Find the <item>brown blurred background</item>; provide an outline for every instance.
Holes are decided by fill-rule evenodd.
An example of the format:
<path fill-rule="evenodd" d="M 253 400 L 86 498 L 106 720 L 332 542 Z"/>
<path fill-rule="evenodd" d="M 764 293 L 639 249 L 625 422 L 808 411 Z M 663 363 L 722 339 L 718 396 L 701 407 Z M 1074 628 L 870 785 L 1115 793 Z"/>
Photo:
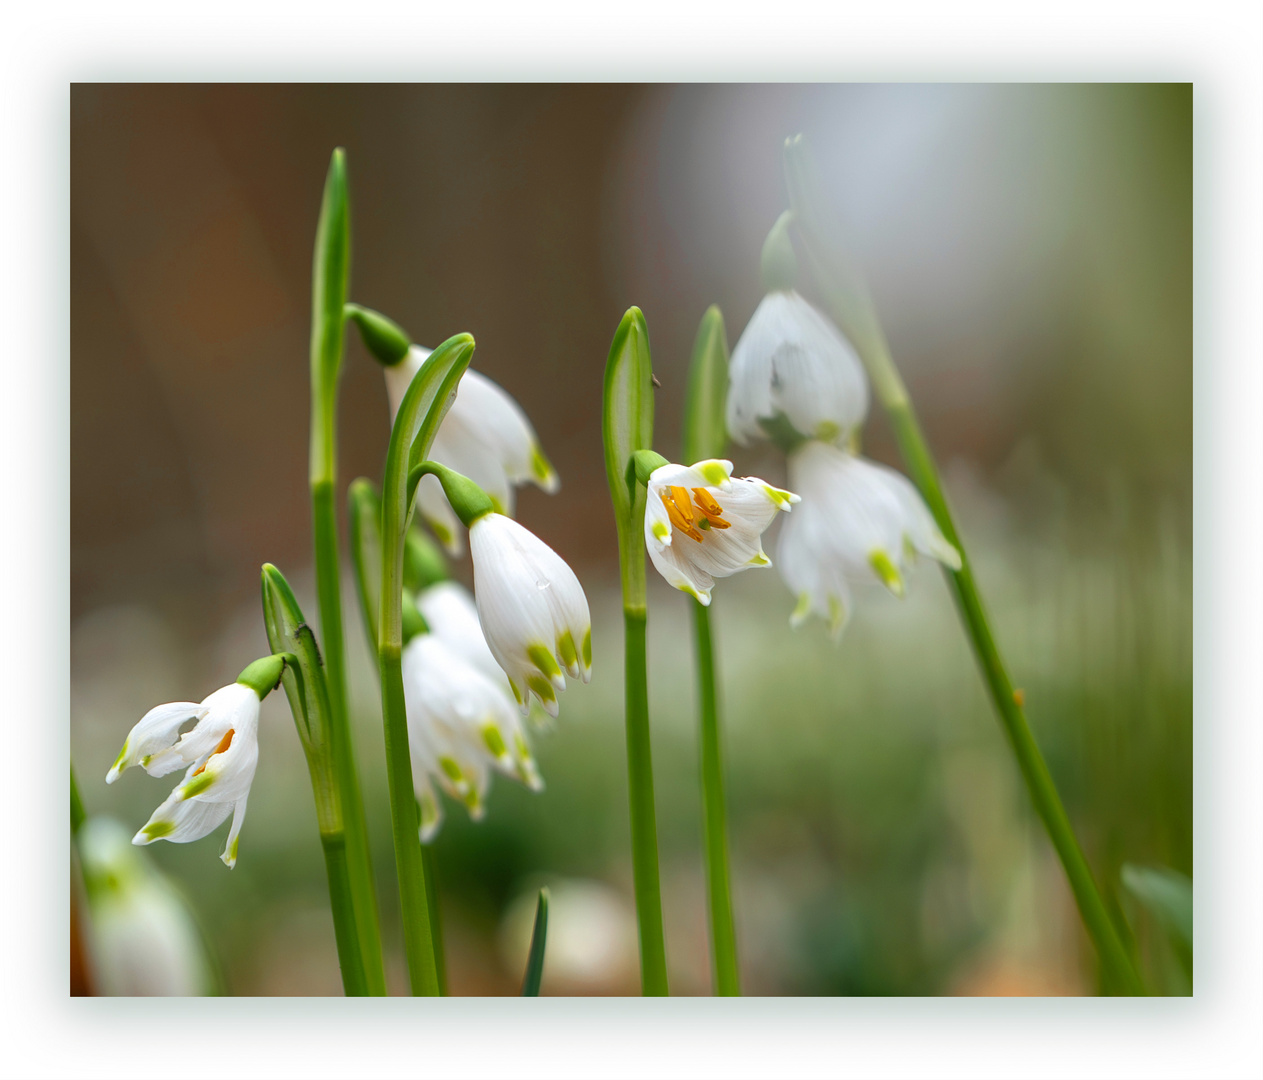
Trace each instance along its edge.
<path fill-rule="evenodd" d="M 329 152 L 347 147 L 352 197 L 352 298 L 390 314 L 426 345 L 467 330 L 478 340 L 474 362 L 523 404 L 564 482 L 556 497 L 524 490 L 518 516 L 576 566 L 595 608 L 598 673 L 592 686 L 565 695 L 559 729 L 539 742 L 548 791 L 538 798 L 499 783 L 486 823 L 470 827 L 453 808 L 438 847 L 455 991 L 514 992 L 520 900 L 540 879 L 569 884 L 594 928 L 574 954 L 621 942 L 599 974 L 546 974 L 546 992 L 609 992 L 635 988 L 621 732 L 616 546 L 600 450 L 600 387 L 608 342 L 627 305 L 645 310 L 658 374 L 657 449 L 676 455 L 685 367 L 701 312 L 719 302 L 733 344 L 759 298 L 758 249 L 782 205 L 780 143 L 797 130 L 811 137 L 939 459 L 1041 741 L 1107 890 L 1125 860 L 1191 869 L 1192 100 L 1189 86 L 81 86 L 71 94 L 72 380 L 72 745 L 87 807 L 139 826 L 169 786 L 131 774 L 108 791 L 100 781 L 127 729 L 153 703 L 205 696 L 264 648 L 257 608 L 259 564 L 279 564 L 314 616 L 306 476 L 311 247 Z M 835 651 L 818 626 L 790 635 L 790 599 L 773 571 L 725 586 L 716 609 L 725 670 L 737 904 L 749 990 L 792 993 L 1083 992 L 1095 982 L 1059 872 L 1028 810 L 935 570 L 922 569 L 905 604 L 873 597 Z M 237 871 L 222 870 L 215 839 L 146 851 L 190 891 L 233 993 L 337 992 L 337 972 L 302 756 L 282 703 L 268 701 L 261 763 Z M 674 989 L 707 992 L 690 672 L 682 602 L 655 582 L 651 652 L 658 796 Z M 349 337 L 341 394 L 341 480 L 380 475 L 388 435 L 385 391 L 377 367 Z M 357 732 L 386 919 L 394 902 L 374 676 L 348 594 Z M 784 477 L 775 451 L 733 448 L 738 472 Z M 865 430 L 865 453 L 898 465 L 883 417 Z M 1165 969 L 1142 918 L 1137 929 L 1149 964 Z"/>

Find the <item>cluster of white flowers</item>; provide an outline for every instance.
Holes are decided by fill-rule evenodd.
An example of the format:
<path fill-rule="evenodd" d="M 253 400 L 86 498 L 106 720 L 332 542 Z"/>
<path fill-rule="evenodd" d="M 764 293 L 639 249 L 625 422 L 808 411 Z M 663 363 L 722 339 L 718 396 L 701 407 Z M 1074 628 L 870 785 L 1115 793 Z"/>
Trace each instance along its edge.
<path fill-rule="evenodd" d="M 796 626 L 813 613 L 825 619 L 836 639 L 850 615 L 852 584 L 876 581 L 902 597 L 906 570 L 917 553 L 928 555 L 957 570 L 961 565 L 960 554 L 941 534 L 916 488 L 901 474 L 861 457 L 847 449 L 868 413 L 868 391 L 864 372 L 854 349 L 832 323 L 794 290 L 774 290 L 760 303 L 732 353 L 727 414 L 728 430 L 739 443 L 788 429 L 800 439 L 788 456 L 789 481 L 802 503 L 782 528 L 776 554 L 781 575 L 798 600 L 790 621 Z"/>

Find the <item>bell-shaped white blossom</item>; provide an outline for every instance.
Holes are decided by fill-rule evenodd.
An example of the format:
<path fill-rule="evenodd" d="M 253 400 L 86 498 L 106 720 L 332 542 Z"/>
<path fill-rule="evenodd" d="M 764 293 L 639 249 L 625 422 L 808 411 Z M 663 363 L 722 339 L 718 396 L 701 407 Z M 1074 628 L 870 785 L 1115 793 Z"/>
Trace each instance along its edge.
<path fill-rule="evenodd" d="M 492 768 L 538 791 L 544 787 L 514 704 L 502 686 L 470 664 L 433 632 L 414 635 L 403 651 L 402 662 L 406 707 L 416 795 L 421 808 L 421 840 L 427 843 L 437 832 L 442 820 L 442 807 L 434 792 L 433 782 L 465 806 L 476 821 L 484 814 L 486 794 Z"/>
<path fill-rule="evenodd" d="M 653 564 L 667 582 L 708 606 L 715 577 L 727 577 L 740 571 L 772 564 L 762 548 L 762 535 L 780 511 L 788 511 L 800 496 L 774 487 L 757 478 L 732 478 L 732 462 L 713 458 L 688 466 L 667 463 L 650 473 L 644 523 L 646 546 Z"/>
<path fill-rule="evenodd" d="M 910 481 L 900 473 L 824 443 L 809 440 L 790 454 L 788 461 L 790 481 L 803 498 L 799 509 L 781 530 L 777 554 L 780 573 L 799 600 L 790 621 L 797 626 L 813 613 L 827 620 L 835 638 L 841 634 L 851 607 L 850 583 L 878 581 L 899 597 L 904 594 L 904 574 L 918 553 L 929 555 L 955 570 L 961 567 L 960 553 L 941 535 L 926 504 Z"/>
<path fill-rule="evenodd" d="M 865 420 L 868 407 L 868 389 L 862 365 L 852 346 L 833 323 L 794 290 L 778 290 L 768 293 L 759 304 L 733 350 L 729 370 L 729 392 L 727 402 L 727 428 L 732 437 L 744 446 L 750 438 L 767 437 L 760 421 L 784 416 L 796 431 L 809 438 L 841 443 Z"/>
<path fill-rule="evenodd" d="M 499 512 L 512 516 L 514 505 L 514 486 L 530 481 L 550 494 L 559 489 L 559 478 L 540 447 L 534 428 L 517 402 L 492 380 L 469 368 L 461 378 L 455 398 L 435 437 L 428 457 L 470 478 L 486 490 Z M 461 548 L 457 519 L 444 497 L 439 482 L 432 476 L 423 476 L 417 490 L 417 510 L 451 554 L 459 555 Z M 412 380 L 431 350 L 414 345 L 400 363 L 384 369 L 392 421 Z"/>
<path fill-rule="evenodd" d="M 547 544 L 512 519 L 493 512 L 471 521 L 470 546 L 474 572 L 476 605 L 488 647 L 508 678 L 523 715 L 529 713 L 529 696 L 533 693 L 551 717 L 558 716 L 557 694 L 566 688 L 565 673 L 588 682 L 591 668 L 591 621 L 586 597 L 574 572 Z"/>
<path fill-rule="evenodd" d="M 97 993 L 107 996 L 199 996 L 213 992 L 212 971 L 200 933 L 182 895 L 143 855 L 130 845 L 128 831 L 111 818 L 93 816 L 83 823 L 76 839 L 85 878 L 89 918 L 85 927 L 92 978 Z"/>
<path fill-rule="evenodd" d="M 233 819 L 222 859 L 229 868 L 235 866 L 239 836 L 258 759 L 258 724 L 261 700 L 255 690 L 238 682 L 214 692 L 200 703 L 179 702 L 161 705 L 151 710 L 133 727 L 106 779 L 111 784 L 126 768 L 139 763 L 150 775 L 159 777 L 186 766 L 185 776 L 132 841 L 142 846 L 162 838 L 177 843 L 193 842 L 209 834 L 231 814 Z M 179 729 L 191 719 L 196 725 L 182 734 Z"/>
<path fill-rule="evenodd" d="M 416 597 L 416 604 L 430 631 L 462 659 L 499 685 L 506 680 L 505 673 L 493 656 L 484 635 L 473 595 L 460 583 L 448 580 L 436 583 L 420 591 Z"/>

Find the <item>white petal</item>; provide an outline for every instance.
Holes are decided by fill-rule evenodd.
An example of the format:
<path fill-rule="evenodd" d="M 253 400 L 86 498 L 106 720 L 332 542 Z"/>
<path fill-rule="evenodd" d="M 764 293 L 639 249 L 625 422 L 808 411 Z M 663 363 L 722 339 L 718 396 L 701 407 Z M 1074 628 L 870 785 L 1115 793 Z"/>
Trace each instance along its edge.
<path fill-rule="evenodd" d="M 157 706 L 147 712 L 128 734 L 118 757 L 107 774 L 106 783 L 113 783 L 124 770 L 173 746 L 179 738 L 179 728 L 190 719 L 201 719 L 207 711 L 204 705 L 190 702 L 175 702 Z M 167 770 L 155 772 L 151 770 L 151 775 L 159 776 L 181 766 L 178 760 Z"/>
<path fill-rule="evenodd" d="M 550 493 L 556 491 L 559 485 L 556 474 L 542 454 L 535 432 L 524 412 L 515 400 L 495 382 L 471 368 L 463 376 L 458 388 L 457 400 L 449 414 L 488 443 L 510 480 L 515 484 L 530 481 Z"/>
<path fill-rule="evenodd" d="M 219 803 L 182 799 L 178 787 L 155 811 L 148 822 L 133 838 L 133 844 L 145 845 L 159 839 L 163 839 L 178 843 L 193 842 L 209 834 L 227 818 L 233 808 L 232 803 Z"/>
<path fill-rule="evenodd" d="M 505 678 L 503 670 L 496 661 L 487 644 L 472 593 L 455 581 L 443 581 L 422 590 L 417 599 L 417 605 L 431 632 L 465 660 L 495 682 Z"/>
<path fill-rule="evenodd" d="M 758 422 L 781 411 L 802 434 L 828 441 L 840 441 L 867 416 L 868 391 L 862 366 L 853 348 L 835 326 L 795 291 L 776 291 L 764 297 L 732 352 L 727 417 L 729 430 L 739 443 L 764 434 Z"/>
<path fill-rule="evenodd" d="M 383 369 L 390 407 L 391 423 L 393 423 L 399 408 L 412 380 L 419 371 L 424 361 L 433 351 L 417 345 L 412 345 L 404 359 L 395 365 Z"/>
<path fill-rule="evenodd" d="M 224 851 L 221 856 L 221 860 L 230 868 L 234 867 L 237 859 L 238 839 L 247 808 L 247 797 L 243 796 L 235 804 L 233 810 L 233 817 Z"/>

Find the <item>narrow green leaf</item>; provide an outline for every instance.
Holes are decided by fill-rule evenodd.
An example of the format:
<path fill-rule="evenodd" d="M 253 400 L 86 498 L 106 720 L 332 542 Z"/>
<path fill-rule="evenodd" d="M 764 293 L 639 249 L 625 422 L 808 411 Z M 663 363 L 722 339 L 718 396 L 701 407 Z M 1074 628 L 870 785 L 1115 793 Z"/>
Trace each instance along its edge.
<path fill-rule="evenodd" d="M 683 462 L 689 465 L 701 460 L 723 457 L 727 447 L 726 414 L 729 354 L 723 317 L 718 306 L 712 305 L 703 316 L 697 332 L 690 365 L 685 408 L 683 439 Z"/>
<path fill-rule="evenodd" d="M 349 273 L 350 249 L 348 190 L 345 151 L 339 147 L 333 152 L 326 179 L 317 229 L 313 259 L 312 326 L 311 336 L 312 428 L 311 478 L 313 483 L 323 480 L 332 482 L 335 476 L 335 451 L 333 435 L 333 412 L 343 353 L 343 323 Z"/>
<path fill-rule="evenodd" d="M 381 540 L 380 535 L 381 501 L 377 487 L 372 481 L 361 477 L 352 482 L 348 489 L 348 513 L 350 545 L 361 612 L 372 656 L 376 661 L 381 573 Z"/>
<path fill-rule="evenodd" d="M 314 633 L 308 624 L 288 582 L 277 568 L 269 563 L 262 567 L 262 598 L 266 631 L 273 653 L 292 653 L 296 662 L 286 663 L 281 680 L 287 694 L 312 777 L 322 833 L 342 831 L 341 813 L 331 773 L 330 746 L 330 704 L 322 660 Z"/>
<path fill-rule="evenodd" d="M 70 824 L 72 838 L 77 835 L 86 815 L 75 776 L 73 765 L 70 765 Z"/>
<path fill-rule="evenodd" d="M 416 592 L 436 583 L 450 579 L 451 575 L 447 560 L 439 546 L 419 529 L 415 523 L 408 531 L 405 541 L 403 580 L 404 587 Z"/>
<path fill-rule="evenodd" d="M 652 449 L 653 417 L 652 363 L 647 327 L 640 308 L 632 307 L 624 315 L 612 341 L 605 371 L 602 420 L 605 461 L 619 538 L 624 604 L 627 610 L 643 610 L 645 605 L 645 583 L 643 522 L 645 491 L 636 481 L 631 457 L 636 450 Z"/>
<path fill-rule="evenodd" d="M 1190 950 L 1193 946 L 1193 888 L 1191 879 L 1173 869 L 1158 867 L 1141 867 L 1126 863 L 1121 869 L 1121 878 L 1125 887 L 1160 923 L 1169 933 Z"/>
<path fill-rule="evenodd" d="M 548 888 L 540 888 L 531 942 L 522 990 L 522 996 L 539 996 L 545 955 L 550 894 Z"/>

